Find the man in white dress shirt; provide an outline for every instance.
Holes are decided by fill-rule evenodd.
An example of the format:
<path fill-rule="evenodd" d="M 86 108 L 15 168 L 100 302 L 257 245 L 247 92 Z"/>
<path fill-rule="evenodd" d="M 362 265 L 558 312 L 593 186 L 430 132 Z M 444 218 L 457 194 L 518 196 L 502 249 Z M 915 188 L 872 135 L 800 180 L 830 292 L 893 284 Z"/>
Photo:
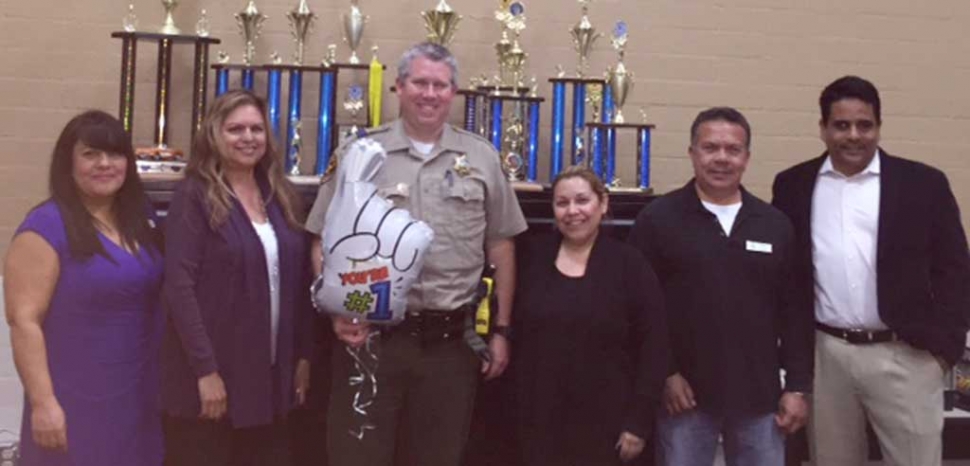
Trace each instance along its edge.
<path fill-rule="evenodd" d="M 820 135 L 827 148 L 825 154 L 784 171 L 775 178 L 773 204 L 791 217 L 796 233 L 797 298 L 804 306 L 813 306 L 816 318 L 816 345 L 814 399 L 810 430 L 813 458 L 818 466 L 859 466 L 867 461 L 866 420 L 874 427 L 886 465 L 939 466 L 942 454 L 944 373 L 962 356 L 970 307 L 970 259 L 957 205 L 945 175 L 933 167 L 889 155 L 879 147 L 881 120 L 879 94 L 872 82 L 848 75 L 831 83 L 820 95 Z"/>

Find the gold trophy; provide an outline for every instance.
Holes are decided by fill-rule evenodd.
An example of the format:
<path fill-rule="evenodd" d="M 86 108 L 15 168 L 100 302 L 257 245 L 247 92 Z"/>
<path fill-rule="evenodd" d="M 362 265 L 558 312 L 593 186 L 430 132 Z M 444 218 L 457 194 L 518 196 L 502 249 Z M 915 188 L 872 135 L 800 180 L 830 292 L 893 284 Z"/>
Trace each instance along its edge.
<path fill-rule="evenodd" d="M 296 65 L 302 65 L 304 62 L 304 54 L 306 39 L 310 31 L 311 26 L 317 15 L 310 10 L 306 0 L 300 0 L 297 6 L 286 15 L 292 29 L 291 31 L 296 43 L 296 48 L 293 59 Z"/>
<path fill-rule="evenodd" d="M 178 6 L 179 0 L 160 0 L 165 9 L 165 19 L 163 24 L 159 31 L 161 34 L 174 35 L 179 35 L 181 32 L 179 28 L 175 25 L 173 14 L 174 10 Z"/>
<path fill-rule="evenodd" d="M 435 9 L 421 12 L 428 34 L 428 41 L 447 47 L 451 41 L 455 32 L 456 32 L 458 23 L 462 20 L 462 16 L 455 13 L 445 0 L 440 0 Z"/>
<path fill-rule="evenodd" d="M 358 0 L 351 0 L 351 8 L 349 14 L 342 14 L 342 21 L 344 28 L 345 35 L 344 39 L 351 50 L 351 55 L 348 61 L 352 64 L 359 64 L 360 60 L 357 54 L 357 48 L 359 47 L 366 22 L 368 18 L 361 11 L 358 5 Z"/>
<path fill-rule="evenodd" d="M 257 7 L 254 0 L 249 0 L 246 7 L 241 11 L 234 15 L 245 43 L 245 48 L 243 62 L 247 65 L 252 65 L 255 54 L 255 42 L 261 32 L 261 25 L 268 17 L 260 12 Z"/>
<path fill-rule="evenodd" d="M 502 38 L 494 45 L 498 56 L 500 77 L 502 85 L 520 86 L 521 76 L 527 55 L 519 46 L 518 39 L 522 31 L 526 29 L 526 19 L 524 6 L 521 1 L 510 2 L 509 0 L 502 0 L 500 8 L 495 13 L 495 19 L 502 23 Z M 512 33 L 512 39 L 509 38 L 509 33 Z"/>
<path fill-rule="evenodd" d="M 578 23 L 570 30 L 573 40 L 575 49 L 579 56 L 579 61 L 577 65 L 577 77 L 583 78 L 588 68 L 588 58 L 595 42 L 601 35 L 591 23 L 588 16 L 588 7 L 591 0 L 578 0 L 582 8 L 582 17 Z"/>
<path fill-rule="evenodd" d="M 612 91 L 616 110 L 613 122 L 621 124 L 625 123 L 624 118 L 622 113 L 622 109 L 633 87 L 633 72 L 627 70 L 624 64 L 625 49 L 628 38 L 628 29 L 625 22 L 620 21 L 615 25 L 612 41 L 613 48 L 618 52 L 618 62 L 615 68 L 611 68 L 608 72 L 608 81 Z"/>

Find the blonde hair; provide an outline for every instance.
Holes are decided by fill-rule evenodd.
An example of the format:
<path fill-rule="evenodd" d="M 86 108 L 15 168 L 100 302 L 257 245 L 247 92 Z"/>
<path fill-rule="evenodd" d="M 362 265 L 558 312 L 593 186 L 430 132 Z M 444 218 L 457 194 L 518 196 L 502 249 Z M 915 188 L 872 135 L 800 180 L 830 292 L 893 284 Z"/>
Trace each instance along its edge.
<path fill-rule="evenodd" d="M 600 202 L 605 201 L 607 194 L 607 190 L 605 185 L 601 179 L 589 168 L 581 165 L 573 165 L 560 172 L 554 179 L 550 190 L 554 193 L 557 185 L 564 180 L 574 178 L 579 178 L 584 180 L 590 185 L 591 189 L 596 195 Z"/>
<path fill-rule="evenodd" d="M 270 192 L 266 202 L 275 198 L 279 204 L 288 223 L 294 228 L 301 228 L 302 207 L 298 193 L 286 177 L 283 169 L 281 157 L 267 124 L 267 108 L 263 99 L 246 90 L 230 90 L 216 99 L 208 110 L 194 141 L 192 154 L 186 170 L 186 175 L 198 177 L 205 186 L 206 200 L 210 210 L 209 225 L 213 228 L 217 228 L 225 222 L 232 208 L 232 192 L 224 176 L 223 156 L 220 152 L 221 134 L 221 127 L 225 119 L 237 109 L 246 106 L 254 106 L 263 117 L 263 121 L 267 128 L 266 152 L 256 167 L 256 171 L 265 175 L 269 183 Z"/>

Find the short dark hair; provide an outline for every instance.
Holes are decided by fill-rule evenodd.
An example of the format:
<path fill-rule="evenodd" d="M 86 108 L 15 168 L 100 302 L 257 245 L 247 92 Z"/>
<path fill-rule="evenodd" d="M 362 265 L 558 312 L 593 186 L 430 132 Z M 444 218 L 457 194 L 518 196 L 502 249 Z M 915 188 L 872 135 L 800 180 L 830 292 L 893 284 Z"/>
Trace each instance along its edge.
<path fill-rule="evenodd" d="M 696 142 L 698 129 L 704 123 L 712 121 L 722 121 L 738 125 L 744 129 L 746 137 L 745 146 L 749 150 L 752 138 L 750 126 L 744 115 L 736 109 L 731 107 L 713 107 L 699 113 L 691 125 L 690 138 L 691 146 Z"/>
<path fill-rule="evenodd" d="M 454 88 L 458 88 L 458 66 L 456 58 L 453 55 L 445 46 L 431 42 L 422 42 L 411 47 L 404 52 L 399 60 L 398 69 L 398 75 L 397 79 L 402 82 L 407 80 L 410 75 L 412 62 L 417 58 L 422 57 L 436 63 L 443 63 L 447 65 L 451 72 L 451 83 Z"/>
<path fill-rule="evenodd" d="M 136 168 L 136 161 L 129 134 L 118 119 L 100 110 L 90 110 L 77 115 L 68 122 L 56 142 L 49 171 L 49 184 L 50 196 L 58 206 L 64 221 L 70 251 L 73 258 L 85 260 L 98 253 L 113 261 L 97 236 L 96 220 L 82 203 L 73 175 L 74 165 L 73 161 L 74 147 L 79 142 L 97 150 L 124 155 L 126 161 L 125 180 L 114 198 L 112 207 L 123 246 L 133 251 L 143 246 L 156 255 L 161 249 L 161 238 L 156 228 L 149 224 L 149 203 Z"/>
<path fill-rule="evenodd" d="M 834 103 L 844 99 L 857 99 L 871 105 L 877 124 L 881 124 L 881 104 L 878 89 L 869 81 L 857 76 L 848 75 L 840 78 L 829 84 L 822 92 L 819 99 L 822 123 L 827 124 L 831 114 L 831 108 Z"/>

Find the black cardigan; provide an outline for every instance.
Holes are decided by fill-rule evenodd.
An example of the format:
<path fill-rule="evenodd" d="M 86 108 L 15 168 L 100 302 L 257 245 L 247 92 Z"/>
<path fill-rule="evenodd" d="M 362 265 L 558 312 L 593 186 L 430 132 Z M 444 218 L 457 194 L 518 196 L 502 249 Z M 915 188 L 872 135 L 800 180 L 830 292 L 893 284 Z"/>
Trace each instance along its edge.
<path fill-rule="evenodd" d="M 516 388 L 525 427 L 525 441 L 547 429 L 600 429 L 615 440 L 623 430 L 645 438 L 649 436 L 666 377 L 668 355 L 667 332 L 661 291 L 656 276 L 640 253 L 630 246 L 601 233 L 595 243 L 583 279 L 566 281 L 575 287 L 557 295 L 549 295 L 557 290 L 549 285 L 557 284 L 555 262 L 561 240 L 560 235 L 536 235 L 520 246 L 519 279 L 514 316 L 517 334 L 515 344 Z M 569 409 L 569 413 L 552 414 L 585 427 L 542 425 L 542 409 Z"/>

